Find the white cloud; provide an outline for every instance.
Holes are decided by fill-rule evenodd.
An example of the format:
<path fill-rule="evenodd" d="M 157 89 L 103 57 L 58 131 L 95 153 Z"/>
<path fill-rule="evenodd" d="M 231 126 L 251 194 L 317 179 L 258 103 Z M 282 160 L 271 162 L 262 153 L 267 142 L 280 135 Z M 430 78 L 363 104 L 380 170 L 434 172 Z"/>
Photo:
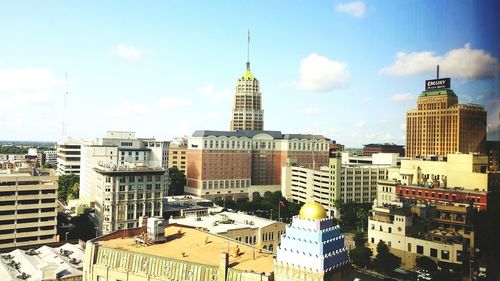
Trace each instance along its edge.
<path fill-rule="evenodd" d="M 112 49 L 112 53 L 124 59 L 129 60 L 137 60 L 141 59 L 142 55 L 142 52 L 137 48 L 133 46 L 129 45 L 121 44 L 119 44 L 113 48 Z"/>
<path fill-rule="evenodd" d="M 308 114 L 319 114 L 321 111 L 321 109 L 317 107 L 306 107 L 304 110 L 305 113 Z"/>
<path fill-rule="evenodd" d="M 368 103 L 372 101 L 374 99 L 370 97 L 365 97 L 360 101 L 363 103 Z"/>
<path fill-rule="evenodd" d="M 338 12 L 345 13 L 354 17 L 361 18 L 365 15 L 365 13 L 366 5 L 361 1 L 354 1 L 352 2 L 344 3 L 340 3 L 336 5 L 336 11 Z"/>
<path fill-rule="evenodd" d="M 365 121 L 363 120 L 361 120 L 357 122 L 356 125 L 358 128 L 364 128 L 365 126 Z"/>
<path fill-rule="evenodd" d="M 204 86 L 198 88 L 197 91 L 203 96 L 211 96 L 214 92 L 214 85 L 211 83 L 209 83 Z"/>
<path fill-rule="evenodd" d="M 5 96 L 7 95 L 0 95 L 0 108 L 13 109 L 14 107 L 19 108 L 26 108 L 26 106 L 30 106 L 47 104 L 53 101 L 52 94 L 42 92 L 42 93 L 17 94 Z"/>
<path fill-rule="evenodd" d="M 227 89 L 217 92 L 214 87 L 213 83 L 209 83 L 204 86 L 198 88 L 197 90 L 199 94 L 206 97 L 210 97 L 211 101 L 214 102 L 218 102 L 227 98 L 231 97 L 231 90 Z"/>
<path fill-rule="evenodd" d="M 412 101 L 416 98 L 410 93 L 402 93 L 400 94 L 396 94 L 391 97 L 392 102 L 393 101 L 400 102 L 405 102 Z"/>
<path fill-rule="evenodd" d="M 158 104 L 160 107 L 167 108 L 172 108 L 186 106 L 190 106 L 192 103 L 192 101 L 188 99 L 172 96 L 166 96 L 159 99 Z"/>
<path fill-rule="evenodd" d="M 220 115 L 218 112 L 213 111 L 209 111 L 208 113 L 207 111 L 206 118 L 209 120 L 214 120 L 219 119 Z"/>
<path fill-rule="evenodd" d="M 0 69 L 0 91 L 26 91 L 37 90 L 37 91 L 51 88 L 57 86 L 63 85 L 65 83 L 57 79 L 54 75 L 50 69 L 44 68 L 28 67 L 23 68 L 15 69 Z"/>
<path fill-rule="evenodd" d="M 214 94 L 211 98 L 212 101 L 214 102 L 218 102 L 222 100 L 230 97 L 231 95 L 231 91 L 228 89 L 224 89 L 226 90 L 223 90 Z"/>
<path fill-rule="evenodd" d="M 321 56 L 315 53 L 311 53 L 309 56 L 301 61 L 300 72 L 300 84 L 303 89 L 318 92 L 326 92 L 347 85 L 349 79 L 349 75 L 347 69 L 347 65 L 343 62 L 331 60 L 327 57 Z"/>
<path fill-rule="evenodd" d="M 481 49 L 472 49 L 469 42 L 462 48 L 454 49 L 441 56 L 436 55 L 430 51 L 414 52 L 409 53 L 403 52 L 397 53 L 395 62 L 391 65 L 381 69 L 378 73 L 382 75 L 400 76 L 404 76 L 424 74 L 429 74 L 435 72 L 436 65 L 440 64 L 440 73 L 444 76 L 448 76 L 464 78 L 491 78 L 495 76 L 499 66 L 498 59 Z"/>
<path fill-rule="evenodd" d="M 125 117 L 138 114 L 142 114 L 150 112 L 150 110 L 147 106 L 143 104 L 127 102 L 124 102 L 119 105 L 115 107 L 110 109 L 106 114 L 112 117 Z"/>

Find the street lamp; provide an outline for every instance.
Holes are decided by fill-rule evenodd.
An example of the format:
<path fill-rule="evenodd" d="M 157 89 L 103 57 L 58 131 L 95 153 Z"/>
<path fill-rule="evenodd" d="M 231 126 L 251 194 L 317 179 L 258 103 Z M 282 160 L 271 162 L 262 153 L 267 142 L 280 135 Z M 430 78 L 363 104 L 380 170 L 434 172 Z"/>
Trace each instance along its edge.
<path fill-rule="evenodd" d="M 65 232 L 65 241 L 67 241 L 68 240 L 68 236 L 69 232 Z"/>

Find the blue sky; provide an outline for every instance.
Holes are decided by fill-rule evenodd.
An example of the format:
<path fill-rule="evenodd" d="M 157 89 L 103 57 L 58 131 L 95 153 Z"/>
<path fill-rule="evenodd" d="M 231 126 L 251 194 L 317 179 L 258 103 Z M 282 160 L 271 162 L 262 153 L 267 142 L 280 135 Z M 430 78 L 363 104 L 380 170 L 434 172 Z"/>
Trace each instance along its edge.
<path fill-rule="evenodd" d="M 452 77 L 452 86 L 462 103 L 470 102 L 483 104 L 488 109 L 488 124 L 490 133 L 500 129 L 499 67 L 500 31 L 495 12 L 500 9 L 495 1 L 153 1 L 144 2 L 130 1 L 0 1 L 0 110 L 2 114 L 0 139 L 15 140 L 57 140 L 61 138 L 66 72 L 69 86 L 67 125 L 67 135 L 75 138 L 92 139 L 103 136 L 106 130 L 134 130 L 140 136 L 167 139 L 189 135 L 196 129 L 228 130 L 236 79 L 245 71 L 247 30 L 251 30 L 250 56 L 252 72 L 260 80 L 265 114 L 265 129 L 294 133 L 322 134 L 347 145 L 359 147 L 363 144 L 374 142 L 392 142 L 404 144 L 405 112 L 416 106 L 416 98 L 424 88 L 424 80 L 435 78 L 435 64 L 441 64 L 441 77 Z"/>

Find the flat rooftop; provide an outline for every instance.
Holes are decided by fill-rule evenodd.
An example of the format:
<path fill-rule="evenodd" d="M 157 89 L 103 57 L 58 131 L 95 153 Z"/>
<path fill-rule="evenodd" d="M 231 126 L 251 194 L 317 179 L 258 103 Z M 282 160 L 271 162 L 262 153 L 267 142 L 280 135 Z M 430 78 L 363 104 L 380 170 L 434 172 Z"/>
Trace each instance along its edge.
<path fill-rule="evenodd" d="M 168 242 L 146 246 L 140 245 L 135 243 L 134 237 L 117 237 L 106 240 L 107 236 L 104 236 L 95 240 L 100 246 L 125 251 L 151 255 L 170 259 L 214 266 L 219 266 L 219 261 L 220 253 L 225 252 L 229 252 L 229 267 L 240 270 L 260 272 L 272 272 L 273 260 L 273 254 L 269 252 L 265 252 L 259 253 L 257 249 L 248 245 L 233 240 L 196 229 L 181 225 L 171 225 L 165 226 L 165 234 Z M 234 257 L 230 254 L 237 245 L 241 251 L 239 257 Z M 208 238 L 208 243 L 204 243 L 207 236 Z"/>
<path fill-rule="evenodd" d="M 226 212 L 222 212 L 218 214 L 197 217 L 195 216 L 190 216 L 183 218 L 175 218 L 170 220 L 170 222 L 175 223 L 201 228 L 207 229 L 209 232 L 218 234 L 220 233 L 224 233 L 230 230 L 250 228 L 260 228 L 279 223 L 279 222 L 242 213 Z M 227 222 L 225 223 L 221 222 L 224 218 L 225 215 L 232 222 Z"/>

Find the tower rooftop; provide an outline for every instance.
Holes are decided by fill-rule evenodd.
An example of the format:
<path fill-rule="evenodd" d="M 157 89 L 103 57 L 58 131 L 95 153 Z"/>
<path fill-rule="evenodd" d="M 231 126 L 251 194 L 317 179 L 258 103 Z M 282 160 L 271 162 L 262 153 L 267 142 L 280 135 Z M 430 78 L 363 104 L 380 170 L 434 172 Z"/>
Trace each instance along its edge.
<path fill-rule="evenodd" d="M 255 78 L 253 74 L 252 73 L 249 68 L 244 72 L 244 73 L 241 78 L 241 80 L 253 80 L 251 81 L 255 80 Z"/>
<path fill-rule="evenodd" d="M 301 208 L 299 213 L 299 217 L 303 219 L 313 219 L 318 220 L 326 218 L 327 216 L 325 208 L 320 204 L 315 202 L 310 202 L 308 203 L 307 203 Z"/>
<path fill-rule="evenodd" d="M 451 96 L 456 97 L 456 95 L 453 90 L 449 89 L 441 89 L 439 90 L 427 90 L 422 92 L 419 97 L 423 97 L 438 96 Z"/>

